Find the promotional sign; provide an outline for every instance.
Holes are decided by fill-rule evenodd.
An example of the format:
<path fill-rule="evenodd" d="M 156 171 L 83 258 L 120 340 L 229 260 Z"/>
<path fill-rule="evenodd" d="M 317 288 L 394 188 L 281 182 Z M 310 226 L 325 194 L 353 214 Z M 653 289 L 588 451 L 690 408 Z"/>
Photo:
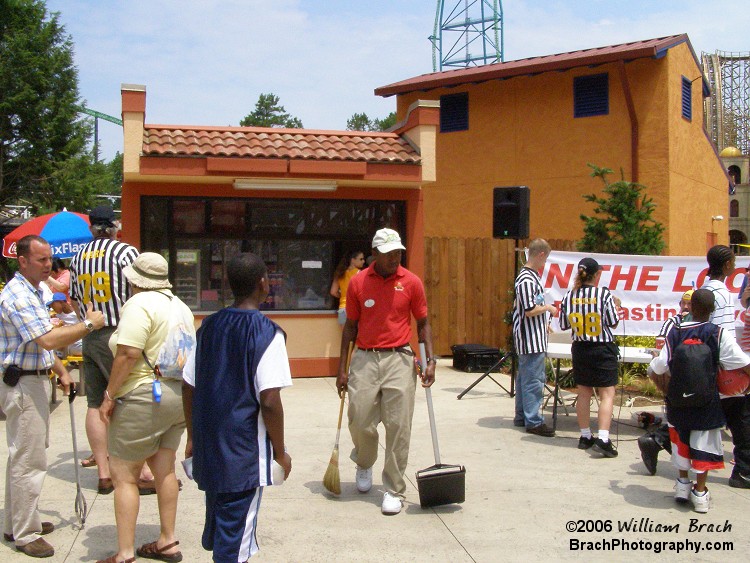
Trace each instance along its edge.
<path fill-rule="evenodd" d="M 623 318 L 615 331 L 615 335 L 656 335 L 666 319 L 678 313 L 681 295 L 687 290 L 700 288 L 706 279 L 708 265 L 704 256 L 673 257 L 599 254 L 552 251 L 541 277 L 545 293 L 545 301 L 558 307 L 563 297 L 573 286 L 577 272 L 577 263 L 586 256 L 593 257 L 600 265 L 603 271 L 598 285 L 608 287 L 612 294 L 622 300 Z M 739 256 L 737 269 L 724 280 L 730 293 L 736 300 L 735 317 L 738 331 L 743 326 L 745 313 L 739 301 L 739 291 L 747 271 L 747 264 L 740 262 L 744 258 Z M 560 331 L 558 320 L 553 320 L 553 329 Z"/>

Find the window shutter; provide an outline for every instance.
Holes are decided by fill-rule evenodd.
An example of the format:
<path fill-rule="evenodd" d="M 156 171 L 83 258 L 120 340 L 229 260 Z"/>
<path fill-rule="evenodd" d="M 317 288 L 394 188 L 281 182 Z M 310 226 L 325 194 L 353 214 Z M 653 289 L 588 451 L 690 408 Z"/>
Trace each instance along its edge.
<path fill-rule="evenodd" d="M 574 117 L 585 117 L 601 115 L 608 115 L 609 111 L 608 84 L 608 73 L 603 74 L 580 76 L 574 78 Z"/>
<path fill-rule="evenodd" d="M 681 100 L 682 110 L 682 116 L 686 119 L 690 121 L 692 120 L 692 109 L 691 86 L 692 86 L 691 81 L 687 78 L 683 76 L 682 79 L 682 96 Z"/>
<path fill-rule="evenodd" d="M 440 97 L 440 132 L 451 132 L 468 130 L 468 93 L 464 92 L 458 94 L 444 95 Z"/>

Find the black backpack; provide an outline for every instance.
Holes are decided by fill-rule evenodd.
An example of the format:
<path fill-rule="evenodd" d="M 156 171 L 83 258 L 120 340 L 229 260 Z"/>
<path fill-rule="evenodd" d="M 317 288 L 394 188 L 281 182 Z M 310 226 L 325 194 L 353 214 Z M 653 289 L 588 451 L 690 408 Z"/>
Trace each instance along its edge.
<path fill-rule="evenodd" d="M 668 342 L 671 348 L 671 358 L 669 364 L 671 377 L 668 384 L 666 400 L 670 407 L 703 407 L 710 403 L 717 395 L 716 383 L 719 361 L 719 327 L 711 323 L 703 323 L 699 325 L 684 328 L 676 327 L 668 334 Z"/>

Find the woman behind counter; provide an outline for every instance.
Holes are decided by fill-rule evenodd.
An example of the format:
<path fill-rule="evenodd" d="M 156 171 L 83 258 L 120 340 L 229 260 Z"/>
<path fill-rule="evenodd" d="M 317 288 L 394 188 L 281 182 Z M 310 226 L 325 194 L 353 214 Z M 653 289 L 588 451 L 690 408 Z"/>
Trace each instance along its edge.
<path fill-rule="evenodd" d="M 166 260 L 160 254 L 144 252 L 129 266 L 124 269 L 124 274 L 131 286 L 132 296 L 122 308 L 120 324 L 108 342 L 115 356 L 112 371 L 100 412 L 101 419 L 109 424 L 108 442 L 111 473 L 114 485 L 114 500 L 118 539 L 118 553 L 98 563 L 135 562 L 134 552 L 135 530 L 139 507 L 138 478 L 143 464 L 147 461 L 154 475 L 158 501 L 161 532 L 157 540 L 143 545 L 136 551 L 139 557 L 177 562 L 183 559 L 174 535 L 179 485 L 175 473 L 175 456 L 185 425 L 182 403 L 182 379 L 161 378 L 161 399 L 156 401 L 153 390 L 155 377 L 143 356 L 153 365 L 168 335 L 171 301 L 178 298 L 171 293 Z M 180 302 L 191 318 L 193 314 Z"/>
<path fill-rule="evenodd" d="M 361 270 L 365 262 L 364 253 L 358 250 L 354 250 L 344 255 L 338 265 L 334 273 L 333 280 L 330 291 L 331 296 L 339 299 L 338 317 L 338 321 L 341 326 L 346 323 L 346 293 L 351 278 Z"/>

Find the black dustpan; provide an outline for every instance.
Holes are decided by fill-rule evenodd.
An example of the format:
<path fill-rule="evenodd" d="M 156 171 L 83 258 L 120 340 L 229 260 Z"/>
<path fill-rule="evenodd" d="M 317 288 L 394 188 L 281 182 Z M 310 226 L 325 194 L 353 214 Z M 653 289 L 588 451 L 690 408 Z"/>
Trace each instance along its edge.
<path fill-rule="evenodd" d="M 430 424 L 435 461 L 434 465 L 416 472 L 416 476 L 421 508 L 427 508 L 442 505 L 465 502 L 465 466 L 445 464 L 441 463 L 430 387 L 425 387 Z M 424 343 L 420 343 L 420 352 L 421 358 L 426 358 Z"/>

